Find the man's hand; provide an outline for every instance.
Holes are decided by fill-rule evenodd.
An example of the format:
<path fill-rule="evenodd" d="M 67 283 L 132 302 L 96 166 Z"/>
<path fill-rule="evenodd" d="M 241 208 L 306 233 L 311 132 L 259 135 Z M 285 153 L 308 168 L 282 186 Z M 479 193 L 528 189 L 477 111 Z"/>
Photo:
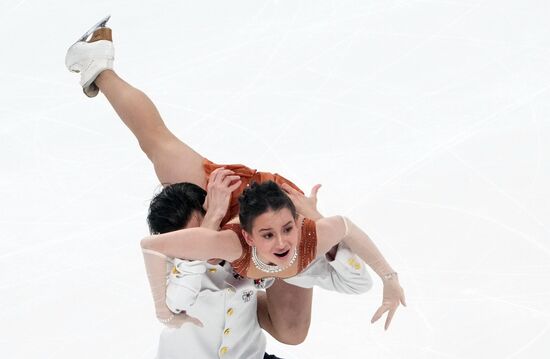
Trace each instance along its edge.
<path fill-rule="evenodd" d="M 206 211 L 204 222 L 207 227 L 218 231 L 219 224 L 227 212 L 232 192 L 238 188 L 241 184 L 240 176 L 235 175 L 233 171 L 220 167 L 212 172 L 207 187 L 207 195 L 203 206 Z M 216 226 L 208 224 L 217 222 Z"/>
<path fill-rule="evenodd" d="M 174 314 L 174 317 L 166 323 L 162 323 L 165 325 L 169 328 L 176 329 L 180 328 L 183 324 L 187 323 L 191 323 L 199 327 L 203 327 L 204 326 L 202 322 L 196 318 L 192 317 L 188 315 L 184 312 L 182 312 L 178 314 Z"/>
<path fill-rule="evenodd" d="M 284 182 L 281 187 L 286 194 L 290 197 L 296 208 L 297 212 L 305 217 L 314 220 L 316 220 L 324 217 L 317 211 L 317 194 L 322 184 L 315 185 L 312 189 L 309 197 L 307 197 L 289 185 Z"/>

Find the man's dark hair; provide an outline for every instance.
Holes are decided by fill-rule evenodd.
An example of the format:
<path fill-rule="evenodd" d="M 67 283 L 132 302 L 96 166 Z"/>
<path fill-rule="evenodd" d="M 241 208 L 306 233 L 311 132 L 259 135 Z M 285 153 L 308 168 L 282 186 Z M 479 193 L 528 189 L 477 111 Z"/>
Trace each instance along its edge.
<path fill-rule="evenodd" d="M 206 195 L 206 191 L 200 187 L 191 183 L 177 183 L 166 186 L 151 200 L 147 220 L 151 234 L 159 234 L 173 231 L 181 229 L 187 225 L 193 213 L 198 212 L 203 215 L 206 214 L 203 205 Z"/>
<path fill-rule="evenodd" d="M 292 201 L 284 191 L 273 181 L 267 181 L 259 184 L 255 182 L 243 192 L 239 199 L 240 210 L 239 213 L 239 218 L 241 226 L 246 232 L 251 233 L 252 229 L 252 224 L 255 219 L 262 214 L 270 210 L 275 211 L 285 208 L 290 209 L 293 219 L 297 217 L 296 209 Z"/>

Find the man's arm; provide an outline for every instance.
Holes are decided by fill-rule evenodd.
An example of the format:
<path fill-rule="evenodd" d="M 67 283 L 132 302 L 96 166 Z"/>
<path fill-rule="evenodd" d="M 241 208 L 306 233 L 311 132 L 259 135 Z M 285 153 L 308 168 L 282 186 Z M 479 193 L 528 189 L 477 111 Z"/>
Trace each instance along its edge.
<path fill-rule="evenodd" d="M 198 325 L 202 325 L 199 320 L 184 314 L 194 302 L 201 287 L 201 278 L 206 269 L 203 261 L 186 261 L 176 258 L 172 259 L 158 251 L 160 243 L 155 243 L 152 237 L 149 242 L 142 243 L 142 248 L 146 270 L 155 306 L 157 317 L 160 321 L 170 327 L 177 328 L 184 322 L 193 322 Z M 231 193 L 235 186 L 240 184 L 240 180 L 232 184 L 235 180 L 232 170 L 218 169 L 212 173 L 213 182 L 209 186 L 210 192 L 207 196 L 205 206 L 207 211 L 201 225 L 217 232 L 220 223 L 226 211 Z M 167 287 L 167 277 L 170 281 Z"/>
<path fill-rule="evenodd" d="M 336 248 L 335 254 L 332 259 L 327 256 L 318 258 L 308 266 L 306 270 L 296 276 L 283 280 L 286 282 L 300 287 L 309 288 L 317 286 L 327 290 L 350 294 L 361 294 L 370 290 L 373 285 L 373 280 L 367 268 L 366 263 L 350 250 L 348 246 L 344 243 L 340 243 Z"/>
<path fill-rule="evenodd" d="M 232 231 L 218 232 L 219 225 L 228 208 L 232 191 L 239 187 L 241 183 L 239 176 L 235 175 L 233 171 L 221 168 L 212 172 L 204 205 L 207 210 L 200 228 L 189 228 L 162 234 L 148 236 L 141 241 L 142 249 L 157 252 L 172 258 L 207 260 L 213 258 L 218 258 L 233 261 L 241 256 L 242 250 L 239 240 Z"/>
<path fill-rule="evenodd" d="M 204 261 L 197 261 L 181 260 L 175 257 L 174 262 L 174 268 L 170 274 L 166 291 L 166 304 L 172 312 L 177 313 L 185 312 L 192 315 L 193 313 L 193 307 L 202 288 L 202 277 L 206 271 L 206 266 Z M 205 228 L 217 231 L 223 218 L 227 210 L 232 191 L 236 189 L 240 184 L 239 176 L 235 176 L 233 171 L 222 168 L 218 168 L 212 172 L 204 205 L 206 212 L 201 224 L 201 228 Z"/>
<path fill-rule="evenodd" d="M 221 222 L 225 216 L 228 210 L 232 192 L 238 189 L 242 182 L 240 176 L 236 175 L 234 171 L 221 167 L 214 170 L 210 175 L 210 179 L 207 186 L 207 194 L 203 206 L 206 211 L 203 221 L 201 223 L 201 228 L 208 228 L 214 230 L 219 230 Z"/>

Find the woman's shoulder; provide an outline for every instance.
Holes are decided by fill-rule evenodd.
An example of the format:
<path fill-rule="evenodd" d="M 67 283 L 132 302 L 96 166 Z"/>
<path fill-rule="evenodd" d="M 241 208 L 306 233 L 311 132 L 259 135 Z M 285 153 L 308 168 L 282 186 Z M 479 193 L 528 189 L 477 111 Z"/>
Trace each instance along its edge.
<path fill-rule="evenodd" d="M 315 225 L 318 233 L 323 235 L 326 234 L 330 235 L 331 234 L 336 234 L 342 232 L 344 226 L 344 222 L 342 216 L 333 216 L 331 217 L 326 217 L 319 219 L 315 221 Z"/>
<path fill-rule="evenodd" d="M 297 222 L 300 228 L 302 237 L 306 234 L 324 237 L 342 232 L 344 224 L 342 217 L 338 216 L 326 217 L 314 220 L 299 215 Z"/>
<path fill-rule="evenodd" d="M 345 225 L 344 221 L 341 216 L 333 216 L 319 219 L 315 223 L 316 230 L 318 242 L 318 255 L 324 254 L 326 252 L 330 250 L 333 246 L 337 244 L 343 239 L 345 231 Z"/>
<path fill-rule="evenodd" d="M 224 248 L 225 254 L 223 258 L 231 262 L 236 260 L 242 257 L 244 251 L 243 244 L 244 240 L 241 233 L 240 225 L 236 224 L 225 224 L 218 233 L 219 242 Z"/>

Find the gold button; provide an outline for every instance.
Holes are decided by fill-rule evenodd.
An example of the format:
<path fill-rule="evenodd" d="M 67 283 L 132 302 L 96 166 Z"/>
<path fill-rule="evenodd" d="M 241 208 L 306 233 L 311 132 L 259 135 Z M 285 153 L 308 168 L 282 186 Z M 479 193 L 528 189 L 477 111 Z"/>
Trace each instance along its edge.
<path fill-rule="evenodd" d="M 175 274 L 181 273 L 178 271 L 178 270 L 176 266 L 175 265 L 172 269 L 172 273 Z"/>
<path fill-rule="evenodd" d="M 218 272 L 217 271 L 217 269 L 215 268 L 211 268 L 210 267 L 209 272 L 214 273 Z"/>
<path fill-rule="evenodd" d="M 228 349 L 227 347 L 222 347 L 220 350 L 220 356 L 222 356 L 227 353 Z"/>
<path fill-rule="evenodd" d="M 348 263 L 351 267 L 357 269 L 355 270 L 359 270 L 361 267 L 360 263 L 357 262 L 354 258 L 350 258 L 348 261 Z"/>
<path fill-rule="evenodd" d="M 233 308 L 229 308 L 227 311 L 227 315 L 230 316 L 232 316 L 234 312 Z"/>
<path fill-rule="evenodd" d="M 230 334 L 231 331 L 230 328 L 228 328 L 224 330 L 224 335 L 226 335 L 226 336 Z"/>

